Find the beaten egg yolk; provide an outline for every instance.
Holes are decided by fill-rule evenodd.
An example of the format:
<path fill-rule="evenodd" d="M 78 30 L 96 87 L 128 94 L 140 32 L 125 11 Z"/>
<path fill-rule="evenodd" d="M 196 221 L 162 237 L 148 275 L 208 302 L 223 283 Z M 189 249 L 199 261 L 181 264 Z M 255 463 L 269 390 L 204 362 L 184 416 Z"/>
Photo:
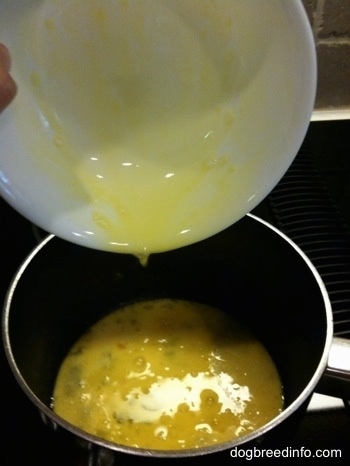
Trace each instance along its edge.
<path fill-rule="evenodd" d="M 62 364 L 56 382 L 53 399 L 53 408 L 56 413 L 77 427 L 106 440 L 131 447 L 161 450 L 193 449 L 222 443 L 245 435 L 266 424 L 282 410 L 283 398 L 281 382 L 274 363 L 263 345 L 253 337 L 249 331 L 222 311 L 202 304 L 180 300 L 161 299 L 131 304 L 108 315 L 96 324 L 76 342 Z"/>

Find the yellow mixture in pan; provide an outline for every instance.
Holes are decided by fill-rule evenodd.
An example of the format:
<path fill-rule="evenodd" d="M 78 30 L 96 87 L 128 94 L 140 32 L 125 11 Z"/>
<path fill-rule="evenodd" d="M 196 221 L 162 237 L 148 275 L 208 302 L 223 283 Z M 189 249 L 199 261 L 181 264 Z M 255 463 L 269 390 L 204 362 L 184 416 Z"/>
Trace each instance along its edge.
<path fill-rule="evenodd" d="M 71 423 L 92 434 L 123 445 L 161 450 L 197 448 L 230 440 L 246 434 L 260 427 L 276 416 L 283 408 L 283 398 L 281 382 L 275 366 L 265 348 L 248 331 L 222 311 L 202 304 L 180 300 L 162 299 L 131 304 L 114 312 L 97 323 L 76 342 L 61 366 L 54 391 L 53 408 L 56 413 Z"/>

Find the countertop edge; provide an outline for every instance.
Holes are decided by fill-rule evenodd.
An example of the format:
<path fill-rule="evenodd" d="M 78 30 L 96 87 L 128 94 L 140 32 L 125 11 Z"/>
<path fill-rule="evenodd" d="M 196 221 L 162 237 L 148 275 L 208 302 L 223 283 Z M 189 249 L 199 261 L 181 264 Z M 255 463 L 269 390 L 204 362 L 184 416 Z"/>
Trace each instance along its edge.
<path fill-rule="evenodd" d="M 350 119 L 350 109 L 349 107 L 345 107 L 343 108 L 335 108 L 319 109 L 315 109 L 313 112 L 311 117 L 311 121 L 324 121 L 341 120 L 345 120 Z"/>

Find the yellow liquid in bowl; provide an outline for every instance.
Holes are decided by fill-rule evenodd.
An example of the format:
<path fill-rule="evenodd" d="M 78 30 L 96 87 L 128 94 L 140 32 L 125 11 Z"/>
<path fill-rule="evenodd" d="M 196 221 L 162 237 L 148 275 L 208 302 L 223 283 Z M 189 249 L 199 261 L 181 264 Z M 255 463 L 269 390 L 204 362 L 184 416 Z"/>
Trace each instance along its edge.
<path fill-rule="evenodd" d="M 312 110 L 314 48 L 296 2 L 221 0 L 29 0 L 25 2 L 0 2 L 0 26 L 2 41 L 10 46 L 13 60 L 12 72 L 18 84 L 19 92 L 12 106 L 7 109 L 0 126 L 1 168 L 0 191 L 7 201 L 38 226 L 63 238 L 93 248 L 133 254 L 146 261 L 148 255 L 184 246 L 206 238 L 231 225 L 253 209 L 269 192 L 287 169 L 298 150 Z"/>
<path fill-rule="evenodd" d="M 30 167 L 37 167 L 52 191 L 44 203 L 43 190 L 39 196 L 37 224 L 58 235 L 100 249 L 129 253 L 145 258 L 151 253 L 169 250 L 206 238 L 226 227 L 246 213 L 249 197 L 254 197 L 254 191 L 247 194 L 245 187 L 251 178 L 249 164 L 236 163 L 234 128 L 235 122 L 234 84 L 237 80 L 237 61 L 227 40 L 234 25 L 231 17 L 224 21 L 211 2 L 198 2 L 192 7 L 184 3 L 154 1 L 140 2 L 120 0 L 94 2 L 77 0 L 65 2 L 49 0 L 36 6 L 22 22 L 22 40 L 28 43 L 28 54 L 18 66 L 22 90 L 31 93 L 33 114 L 28 122 L 28 112 L 22 112 L 20 118 L 25 119 L 23 138 L 33 143 L 31 153 L 35 155 Z M 215 27 L 221 30 L 220 49 L 215 42 Z"/>
<path fill-rule="evenodd" d="M 247 434 L 262 426 L 279 414 L 283 406 L 282 386 L 277 370 L 266 349 L 247 330 L 220 310 L 201 304 L 186 301 L 161 299 L 136 303 L 117 310 L 97 323 L 74 345 L 61 366 L 55 386 L 53 408 L 56 413 L 74 425 L 101 438 L 120 444 L 134 447 L 159 450 L 190 449 L 223 443 Z"/>

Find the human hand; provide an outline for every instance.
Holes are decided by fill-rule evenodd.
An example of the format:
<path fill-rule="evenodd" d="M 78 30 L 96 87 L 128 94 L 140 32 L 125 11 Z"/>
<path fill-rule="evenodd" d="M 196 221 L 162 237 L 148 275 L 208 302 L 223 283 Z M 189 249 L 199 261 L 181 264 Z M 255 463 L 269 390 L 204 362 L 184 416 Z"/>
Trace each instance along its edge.
<path fill-rule="evenodd" d="M 6 108 L 10 103 L 13 99 L 17 91 L 17 86 L 10 74 L 10 70 L 11 62 L 10 54 L 6 46 L 0 43 L 0 112 Z"/>

